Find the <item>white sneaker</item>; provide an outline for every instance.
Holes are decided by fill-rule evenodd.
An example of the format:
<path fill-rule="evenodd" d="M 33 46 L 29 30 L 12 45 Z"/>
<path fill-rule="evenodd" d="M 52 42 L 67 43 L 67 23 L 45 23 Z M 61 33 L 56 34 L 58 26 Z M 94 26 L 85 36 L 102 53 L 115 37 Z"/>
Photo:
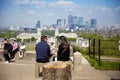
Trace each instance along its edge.
<path fill-rule="evenodd" d="M 5 61 L 6 64 L 10 62 L 9 61 Z"/>

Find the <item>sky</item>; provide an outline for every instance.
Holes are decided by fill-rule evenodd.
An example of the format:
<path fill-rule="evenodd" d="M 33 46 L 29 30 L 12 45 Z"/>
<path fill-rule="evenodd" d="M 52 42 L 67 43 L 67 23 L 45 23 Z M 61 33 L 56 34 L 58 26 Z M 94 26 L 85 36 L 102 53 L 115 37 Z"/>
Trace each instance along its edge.
<path fill-rule="evenodd" d="M 120 0 L 0 0 L 0 26 L 6 26 L 4 27 L 15 26 L 35 26 L 35 25 L 39 19 L 41 21 L 41 25 L 49 25 L 56 24 L 56 20 L 59 19 L 68 19 L 68 15 L 70 14 L 74 16 L 83 17 L 84 21 L 88 21 L 91 19 L 97 19 L 97 24 L 100 25 L 105 26 L 117 24 L 120 24 Z"/>

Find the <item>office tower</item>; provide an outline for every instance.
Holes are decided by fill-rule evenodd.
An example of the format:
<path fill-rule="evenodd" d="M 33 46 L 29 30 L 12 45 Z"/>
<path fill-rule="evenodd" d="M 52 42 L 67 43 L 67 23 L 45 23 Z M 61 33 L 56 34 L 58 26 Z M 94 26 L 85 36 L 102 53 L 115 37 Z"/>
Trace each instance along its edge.
<path fill-rule="evenodd" d="M 61 19 L 57 19 L 57 26 L 61 26 Z"/>
<path fill-rule="evenodd" d="M 73 29 L 73 17 L 74 16 L 70 15 L 68 17 L 68 23 L 69 29 Z"/>
<path fill-rule="evenodd" d="M 85 21 L 85 30 L 89 30 L 90 24 L 88 21 Z"/>
<path fill-rule="evenodd" d="M 78 20 L 77 16 L 74 16 L 73 19 L 73 23 L 74 27 L 78 26 Z"/>
<path fill-rule="evenodd" d="M 95 19 L 91 19 L 90 22 L 90 28 L 94 29 L 95 27 L 96 29 L 97 24 L 97 20 Z"/>
<path fill-rule="evenodd" d="M 38 19 L 36 26 L 36 28 L 40 28 L 40 21 Z"/>
<path fill-rule="evenodd" d="M 83 26 L 83 17 L 78 17 L 78 24 L 79 26 Z"/>
<path fill-rule="evenodd" d="M 65 19 L 64 19 L 57 19 L 57 25 L 58 27 L 63 29 L 64 27 L 65 29 L 66 21 Z"/>

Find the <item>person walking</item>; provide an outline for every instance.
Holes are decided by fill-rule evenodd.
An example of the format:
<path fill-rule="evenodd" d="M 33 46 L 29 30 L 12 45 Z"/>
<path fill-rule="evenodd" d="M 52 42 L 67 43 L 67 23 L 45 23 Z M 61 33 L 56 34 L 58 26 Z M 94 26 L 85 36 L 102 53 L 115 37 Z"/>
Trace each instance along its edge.
<path fill-rule="evenodd" d="M 35 48 L 36 54 L 36 62 L 41 63 L 49 62 L 50 56 L 50 47 L 47 42 L 48 40 L 47 36 L 41 36 L 41 42 L 39 42 L 37 43 Z"/>
<path fill-rule="evenodd" d="M 70 47 L 67 40 L 65 36 L 60 36 L 60 43 L 58 47 L 57 56 L 57 60 L 60 61 L 69 61 L 70 57 Z"/>

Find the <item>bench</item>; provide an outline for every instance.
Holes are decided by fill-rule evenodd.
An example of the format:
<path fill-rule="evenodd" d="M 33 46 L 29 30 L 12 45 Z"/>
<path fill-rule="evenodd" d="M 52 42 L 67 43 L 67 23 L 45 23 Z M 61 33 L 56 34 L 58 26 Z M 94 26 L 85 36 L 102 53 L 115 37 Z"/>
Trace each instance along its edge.
<path fill-rule="evenodd" d="M 46 64 L 48 63 L 35 63 L 35 78 L 39 78 L 40 68 L 41 67 L 42 67 Z"/>

